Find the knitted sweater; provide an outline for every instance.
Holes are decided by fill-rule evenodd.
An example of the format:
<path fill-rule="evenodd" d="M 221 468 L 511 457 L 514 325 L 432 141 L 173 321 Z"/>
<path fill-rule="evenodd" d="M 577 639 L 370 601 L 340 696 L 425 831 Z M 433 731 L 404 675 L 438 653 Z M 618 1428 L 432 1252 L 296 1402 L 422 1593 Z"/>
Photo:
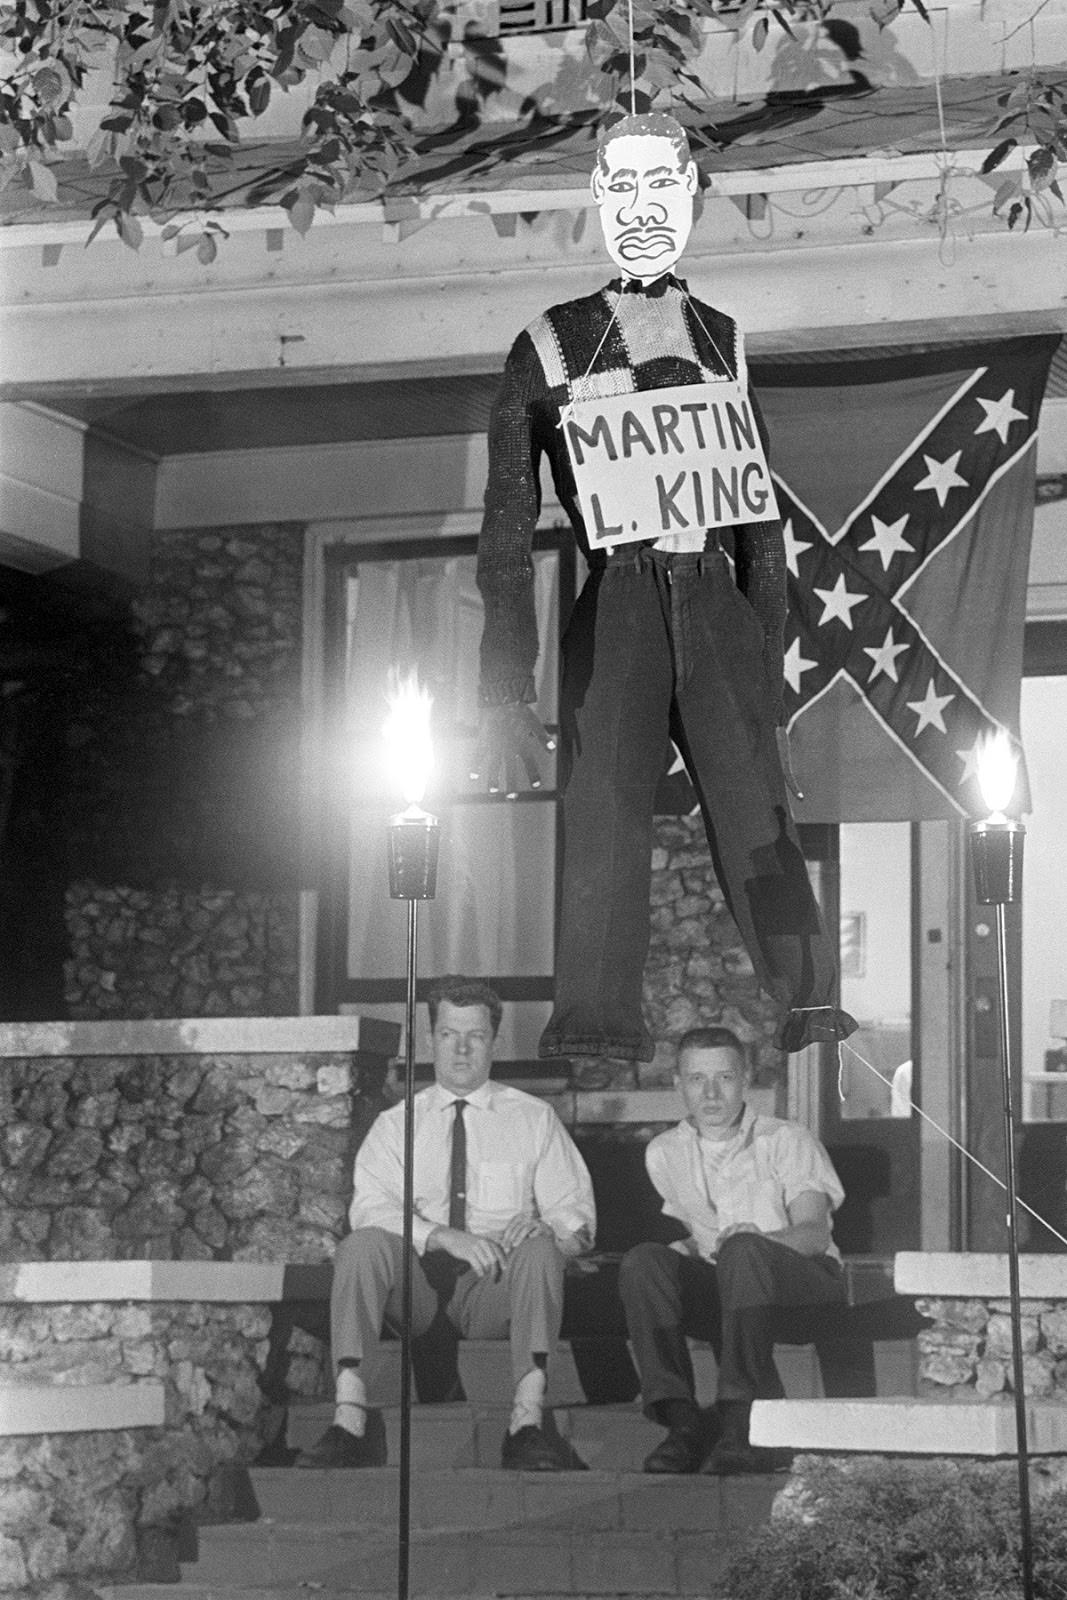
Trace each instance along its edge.
<path fill-rule="evenodd" d="M 602 551 L 591 553 L 560 421 L 560 407 L 570 401 L 706 381 L 725 375 L 746 383 L 742 343 L 734 320 L 689 296 L 685 282 L 664 276 L 648 289 L 614 280 L 596 294 L 552 307 L 520 334 L 510 351 L 489 427 L 489 471 L 476 574 L 486 613 L 481 648 L 481 699 L 489 705 L 532 701 L 535 697 L 533 672 L 538 650 L 531 550 L 541 506 L 540 456 L 548 457 L 555 489 L 584 555 L 595 565 L 605 559 Z M 779 698 L 783 675 L 786 561 L 781 523 L 777 520 L 739 525 L 733 530 L 736 581 L 765 628 L 767 672 Z M 750 403 L 766 450 L 766 427 L 753 394 Z M 717 544 L 718 533 L 708 536 L 708 548 Z"/>

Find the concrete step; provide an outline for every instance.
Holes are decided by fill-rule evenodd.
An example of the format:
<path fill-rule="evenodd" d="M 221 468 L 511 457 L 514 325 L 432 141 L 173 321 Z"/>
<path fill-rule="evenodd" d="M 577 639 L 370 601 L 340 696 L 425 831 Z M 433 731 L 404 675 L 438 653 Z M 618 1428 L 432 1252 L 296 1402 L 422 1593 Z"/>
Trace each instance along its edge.
<path fill-rule="evenodd" d="M 464 1403 L 412 1406 L 411 1455 L 415 1472 L 444 1468 L 498 1468 L 501 1444 L 510 1416 L 510 1405 L 479 1405 Z M 574 1450 L 585 1466 L 620 1471 L 640 1471 L 645 1456 L 662 1437 L 662 1429 L 645 1418 L 637 1405 L 555 1407 L 546 1413 L 546 1427 Z M 333 1419 L 333 1406 L 326 1403 L 304 1403 L 289 1410 L 286 1441 L 291 1448 L 304 1449 L 314 1443 Z M 399 1462 L 400 1408 L 390 1407 L 384 1410 L 388 1462 L 395 1466 Z"/>
<path fill-rule="evenodd" d="M 562 1527 L 705 1531 L 722 1517 L 721 1482 L 712 1477 L 647 1475 L 640 1472 L 524 1473 L 484 1468 L 416 1472 L 411 1483 L 410 1517 L 412 1529 L 478 1531 L 535 1524 Z M 388 1467 L 352 1470 L 253 1469 L 250 1475 L 259 1517 L 258 1523 L 225 1524 L 199 1530 L 209 1544 L 217 1536 L 223 1540 L 234 1528 L 246 1530 L 268 1525 L 297 1534 L 306 1529 L 319 1533 L 327 1529 L 389 1531 L 397 1526 L 399 1511 L 399 1469 Z"/>
<path fill-rule="evenodd" d="M 460 1342 L 457 1348 L 458 1372 L 467 1400 L 484 1403 L 510 1403 L 514 1382 L 511 1370 L 509 1346 L 505 1340 L 473 1340 Z M 572 1343 L 561 1342 L 548 1365 L 548 1403 L 555 1405 L 580 1405 L 588 1402 L 578 1361 L 630 1360 L 624 1342 L 604 1341 L 604 1349 L 577 1355 Z M 877 1393 L 912 1393 L 915 1386 L 915 1345 L 912 1339 L 877 1340 L 867 1352 L 868 1365 L 873 1364 L 866 1380 Z M 821 1397 L 826 1391 L 822 1369 L 814 1344 L 779 1344 L 774 1353 L 786 1395 L 797 1398 Z M 384 1341 L 365 1373 L 370 1404 L 379 1407 L 397 1405 L 400 1398 L 400 1349 L 397 1341 Z M 718 1365 L 708 1344 L 691 1340 L 690 1344 L 698 1395 L 709 1400 L 715 1395 Z M 623 1398 L 636 1394 L 636 1369 L 631 1368 L 632 1381 Z M 843 1349 L 834 1368 L 845 1367 L 849 1351 Z M 835 1375 L 846 1383 L 851 1373 L 840 1369 Z"/>
<path fill-rule="evenodd" d="M 172 1584 L 142 1583 L 115 1585 L 96 1585 L 96 1593 L 104 1600 L 308 1600 L 311 1592 L 306 1584 L 266 1588 L 234 1590 L 223 1586 L 193 1582 L 181 1582 Z M 633 1591 L 590 1591 L 584 1594 L 540 1592 L 529 1588 L 521 1593 L 509 1595 L 507 1600 L 608 1600 L 608 1595 L 625 1595 Z M 313 1600 L 353 1600 L 353 1588 L 347 1582 L 341 1588 L 315 1587 Z M 398 1589 L 395 1577 L 390 1587 L 377 1591 L 361 1590 L 357 1600 L 396 1600 Z M 644 1592 L 640 1600 L 677 1600 L 677 1591 L 658 1593 Z M 496 1600 L 500 1591 L 484 1591 L 467 1595 L 466 1600 Z M 420 1592 L 417 1588 L 411 1591 L 416 1599 Z"/>
<path fill-rule="evenodd" d="M 753 1404 L 749 1434 L 754 1444 L 820 1453 L 897 1453 L 918 1455 L 997 1457 L 1018 1454 L 1014 1402 L 1010 1397 L 983 1401 L 940 1401 L 935 1398 L 893 1397 L 822 1400 L 760 1400 Z M 1067 1454 L 1067 1408 L 1057 1402 L 1027 1401 L 1027 1448 L 1032 1455 Z"/>
<path fill-rule="evenodd" d="M 489 1594 L 714 1595 L 730 1554 L 752 1529 L 764 1523 L 782 1479 L 659 1478 L 617 1473 L 514 1474 L 474 1469 L 417 1475 L 412 1484 L 411 1592 L 418 1595 Z M 198 1528 L 197 1560 L 182 1564 L 182 1582 L 247 1600 L 249 1591 L 309 1588 L 366 1595 L 389 1590 L 396 1573 L 398 1472 L 387 1468 L 356 1472 L 255 1474 L 256 1493 L 283 1514 L 253 1523 Z"/>

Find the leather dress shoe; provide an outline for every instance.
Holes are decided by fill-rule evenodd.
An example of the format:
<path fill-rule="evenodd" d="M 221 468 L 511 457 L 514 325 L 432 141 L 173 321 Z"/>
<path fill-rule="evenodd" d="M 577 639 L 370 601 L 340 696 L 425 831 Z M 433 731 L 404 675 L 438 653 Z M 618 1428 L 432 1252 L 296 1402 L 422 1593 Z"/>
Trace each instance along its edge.
<path fill-rule="evenodd" d="M 797 1008 L 789 1012 L 778 1031 L 773 1044 L 785 1053 L 794 1053 L 811 1044 L 823 1042 L 838 1042 L 856 1031 L 859 1025 L 849 1013 L 833 1007 Z"/>
<path fill-rule="evenodd" d="M 526 1425 L 513 1434 L 506 1433 L 503 1440 L 501 1455 L 501 1467 L 511 1470 L 544 1472 L 564 1470 L 564 1463 L 558 1451 L 540 1428 L 532 1425 Z"/>
<path fill-rule="evenodd" d="M 336 1424 L 331 1424 L 313 1447 L 299 1453 L 293 1465 L 299 1468 L 357 1468 L 383 1466 L 386 1462 L 384 1428 L 372 1427 L 368 1417 L 368 1430 L 366 1436 L 358 1437 Z"/>
<path fill-rule="evenodd" d="M 747 1443 L 739 1443 L 723 1440 L 716 1444 L 699 1469 L 701 1473 L 716 1476 L 769 1475 L 787 1472 L 792 1464 L 793 1452 L 785 1449 L 777 1449 L 753 1446 Z"/>
<path fill-rule="evenodd" d="M 670 1429 L 663 1439 L 646 1457 L 643 1466 L 644 1473 L 683 1475 L 697 1472 L 707 1451 L 709 1442 L 706 1426 L 695 1423 Z"/>

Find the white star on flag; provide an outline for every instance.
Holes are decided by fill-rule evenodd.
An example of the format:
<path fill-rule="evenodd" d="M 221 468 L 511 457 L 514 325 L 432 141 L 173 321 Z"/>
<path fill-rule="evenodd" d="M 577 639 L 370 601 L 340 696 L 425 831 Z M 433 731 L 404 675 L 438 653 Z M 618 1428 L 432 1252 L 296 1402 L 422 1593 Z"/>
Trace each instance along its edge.
<path fill-rule="evenodd" d="M 819 627 L 824 626 L 831 620 L 840 620 L 848 629 L 852 629 L 851 610 L 868 598 L 862 593 L 854 593 L 847 590 L 844 574 L 840 574 L 832 590 L 814 587 L 813 592 L 822 600 L 824 607 L 823 615 L 819 620 Z"/>
<path fill-rule="evenodd" d="M 876 648 L 864 647 L 864 652 L 870 656 L 873 663 L 868 682 L 873 682 L 881 673 L 885 673 L 895 682 L 899 682 L 895 658 L 908 650 L 907 644 L 895 644 L 893 637 L 893 631 L 890 627 L 881 646 Z"/>
<path fill-rule="evenodd" d="M 906 706 L 917 714 L 918 720 L 914 733 L 915 738 L 928 726 L 934 727 L 941 733 L 948 733 L 942 715 L 944 708 L 957 697 L 952 693 L 942 696 L 936 695 L 934 679 L 930 677 L 924 698 L 920 701 L 908 702 Z"/>
<path fill-rule="evenodd" d="M 873 536 L 866 544 L 859 546 L 860 551 L 875 550 L 881 559 L 883 571 L 887 571 L 894 554 L 914 551 L 914 547 L 903 538 L 903 530 L 909 519 L 908 513 L 893 523 L 887 523 L 872 515 Z"/>
<path fill-rule="evenodd" d="M 785 544 L 787 566 L 790 573 L 795 577 L 799 577 L 798 562 L 799 555 L 804 551 L 812 548 L 811 543 L 799 540 L 794 534 L 792 518 L 787 518 L 783 526 L 783 536 Z"/>
<path fill-rule="evenodd" d="M 784 669 L 785 677 L 794 693 L 800 693 L 801 676 L 804 672 L 812 669 L 818 664 L 814 661 L 803 657 L 800 653 L 800 642 L 798 637 L 793 640 L 784 658 Z"/>
<path fill-rule="evenodd" d="M 966 749 L 957 749 L 956 754 L 963 764 L 963 770 L 958 781 L 960 788 L 970 780 L 978 781 L 978 756 L 979 750 L 986 736 L 984 732 L 977 736 L 972 746 Z"/>
<path fill-rule="evenodd" d="M 923 458 L 928 468 L 928 473 L 926 478 L 916 483 L 915 490 L 933 490 L 937 495 L 940 507 L 944 507 L 949 493 L 953 487 L 967 487 L 968 481 L 957 473 L 956 468 L 963 451 L 958 450 L 944 461 L 940 462 L 925 454 Z"/>
<path fill-rule="evenodd" d="M 1003 444 L 1007 444 L 1007 436 L 1014 420 L 1026 420 L 1026 413 L 1014 407 L 1014 389 L 1008 389 L 999 401 L 992 402 L 976 396 L 978 403 L 984 408 L 986 415 L 982 422 L 975 428 L 975 435 L 988 431 L 995 431 Z"/>

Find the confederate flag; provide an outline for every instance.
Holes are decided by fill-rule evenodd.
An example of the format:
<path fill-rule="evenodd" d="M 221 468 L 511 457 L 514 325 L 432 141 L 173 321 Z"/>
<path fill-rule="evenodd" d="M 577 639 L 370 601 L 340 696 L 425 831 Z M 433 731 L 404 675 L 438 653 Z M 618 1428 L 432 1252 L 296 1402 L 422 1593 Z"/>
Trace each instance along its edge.
<path fill-rule="evenodd" d="M 787 545 L 790 613 L 786 630 L 786 701 L 793 761 L 805 798 L 794 805 L 798 821 L 927 819 L 981 813 L 975 770 L 975 750 L 983 733 L 1005 726 L 1016 739 L 1027 577 L 1034 501 L 1036 427 L 1047 371 L 1057 340 L 1038 337 L 915 353 L 760 367 L 754 378 L 770 431 L 771 459 Z M 669 810 L 682 810 L 677 773 Z"/>

